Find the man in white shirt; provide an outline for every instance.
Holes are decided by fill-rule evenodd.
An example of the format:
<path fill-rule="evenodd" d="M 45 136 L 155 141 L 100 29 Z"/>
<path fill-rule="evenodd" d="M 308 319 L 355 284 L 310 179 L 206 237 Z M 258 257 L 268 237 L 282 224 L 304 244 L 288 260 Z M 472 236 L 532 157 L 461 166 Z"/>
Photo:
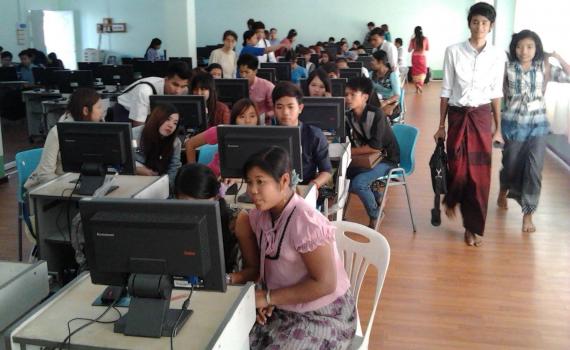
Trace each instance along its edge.
<path fill-rule="evenodd" d="M 448 193 L 445 198 L 446 213 L 449 218 L 455 216 L 455 206 L 459 203 L 465 230 L 465 243 L 470 246 L 481 244 L 485 226 L 490 185 L 491 169 L 491 144 L 503 144 L 500 122 L 500 105 L 503 94 L 502 89 L 506 56 L 504 51 L 491 45 L 486 38 L 493 27 L 496 16 L 495 9 L 489 4 L 481 2 L 471 6 L 468 17 L 468 24 L 471 34 L 470 40 L 450 46 L 446 50 L 443 69 L 444 73 L 442 85 L 440 108 L 440 122 L 438 131 L 434 135 L 435 140 L 447 138 L 447 148 L 449 172 Z M 445 131 L 446 115 L 449 117 L 447 135 Z M 493 132 L 491 120 L 494 120 L 495 129 Z"/>
<path fill-rule="evenodd" d="M 163 78 L 159 77 L 150 77 L 141 79 L 128 86 L 118 98 L 118 102 L 113 108 L 113 121 L 123 121 L 130 120 L 133 126 L 143 125 L 150 113 L 150 101 L 149 97 L 152 95 L 180 95 L 188 93 L 188 86 L 191 73 L 189 67 L 185 62 L 178 61 L 170 64 L 167 72 L 167 76 Z"/>
<path fill-rule="evenodd" d="M 373 29 L 370 33 L 370 42 L 373 48 L 376 48 L 372 51 L 374 52 L 377 50 L 384 50 L 387 54 L 388 60 L 394 72 L 399 73 L 398 57 L 398 53 L 397 49 L 394 44 L 386 40 L 384 36 L 385 32 L 382 28 L 377 28 Z"/>
<path fill-rule="evenodd" d="M 255 47 L 262 48 L 266 48 L 272 46 L 270 42 L 265 37 L 265 27 L 264 23 L 259 21 L 254 23 L 253 28 L 259 41 Z M 268 53 L 258 57 L 260 63 L 273 62 L 277 62 L 274 52 Z"/>

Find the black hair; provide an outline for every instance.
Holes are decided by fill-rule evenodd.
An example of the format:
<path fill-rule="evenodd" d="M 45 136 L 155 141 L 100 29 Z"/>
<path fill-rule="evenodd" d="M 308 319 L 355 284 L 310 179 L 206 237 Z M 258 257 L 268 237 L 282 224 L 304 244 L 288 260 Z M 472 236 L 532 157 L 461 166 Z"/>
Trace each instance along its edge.
<path fill-rule="evenodd" d="M 256 23 L 255 21 L 252 27 L 252 30 L 255 31 L 259 29 L 265 29 L 265 27 L 264 23 L 260 21 L 256 21 Z"/>
<path fill-rule="evenodd" d="M 375 27 L 375 23 L 373 22 L 368 22 L 367 26 L 370 26 Z"/>
<path fill-rule="evenodd" d="M 13 58 L 13 56 L 11 52 L 9 51 L 2 51 L 1 56 L 1 58 L 10 58 L 11 61 Z"/>
<path fill-rule="evenodd" d="M 423 40 L 424 42 L 423 30 L 421 26 L 417 26 L 414 28 L 414 32 L 415 38 L 414 37 L 415 42 L 415 46 L 417 50 L 423 49 Z"/>
<path fill-rule="evenodd" d="M 348 63 L 348 62 L 347 58 L 343 57 L 338 57 L 335 59 L 335 63 L 344 62 Z"/>
<path fill-rule="evenodd" d="M 270 32 L 274 30 L 277 31 L 277 29 L 275 28 L 270 28 Z"/>
<path fill-rule="evenodd" d="M 4 47 L 0 46 L 0 53 L 3 52 L 3 48 Z"/>
<path fill-rule="evenodd" d="M 238 39 L 237 33 L 232 30 L 226 30 L 223 34 L 223 40 L 225 40 L 228 36 L 232 36 L 236 42 Z"/>
<path fill-rule="evenodd" d="M 162 41 L 158 38 L 153 38 L 150 43 L 148 47 L 145 51 L 145 55 L 146 57 L 146 53 L 150 48 L 154 48 L 154 47 L 162 44 Z"/>
<path fill-rule="evenodd" d="M 213 63 L 208 66 L 207 66 L 206 70 L 209 74 L 214 69 L 220 69 L 222 72 L 222 79 L 223 77 L 223 69 L 221 65 L 217 63 Z"/>
<path fill-rule="evenodd" d="M 32 53 L 27 49 L 20 51 L 20 53 L 18 55 L 19 57 L 24 56 L 24 55 L 30 57 L 28 58 L 32 58 Z"/>
<path fill-rule="evenodd" d="M 338 75 L 338 69 L 335 63 L 333 62 L 329 62 L 321 66 L 324 71 L 328 74 L 330 73 L 334 73 Z"/>
<path fill-rule="evenodd" d="M 89 113 L 91 113 L 95 104 L 100 100 L 100 96 L 94 88 L 78 87 L 71 95 L 67 107 L 67 111 L 75 121 L 85 121 L 85 117 L 83 114 L 83 108 L 86 107 Z"/>
<path fill-rule="evenodd" d="M 145 157 L 145 166 L 157 172 L 162 175 L 167 173 L 174 149 L 174 144 L 177 137 L 175 130 L 171 135 L 164 137 L 159 132 L 160 127 L 174 114 L 178 114 L 178 111 L 174 105 L 170 104 L 157 104 L 152 110 L 144 125 L 141 135 L 139 146 Z"/>
<path fill-rule="evenodd" d="M 181 79 L 186 80 L 190 80 L 192 75 L 191 71 L 187 63 L 183 61 L 172 61 L 168 66 L 167 71 L 167 75 L 166 73 L 167 78 L 174 78 L 172 77 L 177 76 Z"/>
<path fill-rule="evenodd" d="M 370 37 L 374 35 L 378 35 L 383 38 L 385 34 L 385 30 L 381 28 L 377 27 L 375 28 L 373 28 L 370 32 Z"/>
<path fill-rule="evenodd" d="M 332 42 L 334 43 L 336 41 L 334 37 L 329 37 L 328 41 L 329 43 Z"/>
<path fill-rule="evenodd" d="M 289 81 L 281 81 L 275 86 L 272 92 L 272 101 L 275 106 L 276 101 L 283 97 L 292 97 L 296 98 L 297 102 L 302 105 L 303 101 L 303 94 L 298 86 Z"/>
<path fill-rule="evenodd" d="M 238 100 L 232 107 L 230 118 L 230 124 L 234 125 L 238 124 L 236 122 L 238 116 L 242 113 L 247 109 L 251 107 L 253 107 L 255 111 L 256 115 L 260 116 L 259 115 L 255 104 L 251 99 L 247 98 L 241 98 L 243 99 Z M 258 125 L 259 123 L 259 117 L 258 119 Z"/>
<path fill-rule="evenodd" d="M 247 40 L 255 36 L 255 31 L 251 30 L 248 30 L 243 33 L 243 42 L 242 46 L 247 46 Z"/>
<path fill-rule="evenodd" d="M 516 54 L 516 48 L 520 40 L 528 38 L 534 40 L 536 50 L 535 55 L 532 60 L 534 62 L 541 61 L 545 58 L 543 46 L 540 37 L 534 32 L 530 30 L 523 30 L 519 32 L 514 34 L 513 33 L 509 48 L 509 59 L 511 62 L 518 61 Z"/>
<path fill-rule="evenodd" d="M 197 199 L 207 199 L 218 196 L 220 184 L 212 170 L 208 167 L 206 165 L 194 163 L 195 164 L 186 164 L 180 167 L 176 175 L 174 183 L 174 191 L 176 196 L 185 195 Z"/>
<path fill-rule="evenodd" d="M 292 63 L 296 61 L 297 57 L 297 53 L 293 50 L 287 50 L 287 51 L 284 57 L 285 61 L 286 62 L 290 62 Z"/>
<path fill-rule="evenodd" d="M 256 21 L 252 18 L 251 18 L 247 20 L 247 24 L 248 28 L 251 28 L 255 22 Z"/>
<path fill-rule="evenodd" d="M 468 15 L 468 26 L 470 23 L 473 16 L 480 15 L 486 17 L 491 23 L 492 24 L 495 22 L 496 18 L 496 13 L 495 8 L 491 5 L 487 3 L 483 2 L 479 2 L 470 7 Z"/>
<path fill-rule="evenodd" d="M 255 71 L 258 69 L 259 61 L 257 57 L 250 54 L 244 54 L 239 57 L 237 64 L 238 71 L 240 66 L 246 66 L 250 69 Z"/>
<path fill-rule="evenodd" d="M 365 77 L 355 77 L 349 79 L 346 85 L 346 88 L 349 88 L 355 91 L 359 91 L 365 94 L 371 95 L 373 87 L 371 80 Z"/>
<path fill-rule="evenodd" d="M 395 43 L 397 43 L 401 45 L 403 45 L 403 41 L 402 38 L 396 38 L 395 41 Z"/>
<path fill-rule="evenodd" d="M 298 34 L 296 30 L 294 29 L 290 29 L 287 35 L 287 39 L 291 40 L 292 38 L 297 36 Z"/>
<path fill-rule="evenodd" d="M 382 30 L 383 28 L 386 32 L 389 31 L 388 26 L 387 24 L 382 24 L 381 26 Z"/>
<path fill-rule="evenodd" d="M 360 41 L 356 40 L 353 42 L 353 45 L 356 45 L 357 47 L 361 46 L 361 45 Z"/>
<path fill-rule="evenodd" d="M 208 73 L 198 73 L 192 78 L 189 89 L 192 94 L 193 90 L 198 88 L 207 89 L 209 92 L 209 96 L 206 102 L 208 110 L 208 115 L 210 116 L 210 120 L 213 121 L 216 114 L 217 106 L 217 91 L 216 91 L 214 78 Z"/>
<path fill-rule="evenodd" d="M 372 55 L 372 57 L 378 61 L 383 63 L 387 68 L 388 66 L 388 72 L 392 72 L 392 68 L 389 62 L 387 53 L 383 50 L 376 50 Z"/>
<path fill-rule="evenodd" d="M 246 162 L 243 169 L 243 177 L 246 178 L 249 171 L 255 167 L 259 168 L 264 172 L 271 176 L 276 182 L 280 182 L 282 176 L 288 173 L 291 177 L 291 165 L 289 156 L 286 150 L 277 146 L 272 146 L 250 156 Z M 291 187 L 294 185 L 290 182 Z"/>
<path fill-rule="evenodd" d="M 321 67 L 319 67 L 311 72 L 308 77 L 306 81 L 306 85 L 304 87 L 305 91 L 303 91 L 305 96 L 310 96 L 309 90 L 309 86 L 314 79 L 318 77 L 323 83 L 325 87 L 325 91 L 330 93 L 332 92 L 332 88 L 330 79 L 328 76 L 327 72 Z"/>
<path fill-rule="evenodd" d="M 54 52 L 52 52 L 47 55 L 47 56 L 50 60 L 54 61 L 58 59 L 57 54 Z"/>

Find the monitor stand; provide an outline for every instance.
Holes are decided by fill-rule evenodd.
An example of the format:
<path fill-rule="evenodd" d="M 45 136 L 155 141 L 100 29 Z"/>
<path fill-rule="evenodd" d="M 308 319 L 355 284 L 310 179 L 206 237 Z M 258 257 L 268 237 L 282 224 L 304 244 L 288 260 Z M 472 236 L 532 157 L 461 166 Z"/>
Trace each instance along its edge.
<path fill-rule="evenodd" d="M 90 196 L 100 187 L 104 184 L 106 175 L 106 168 L 102 164 L 92 163 L 84 163 L 81 168 L 79 181 L 78 188 L 76 192 L 80 195 Z"/>
<path fill-rule="evenodd" d="M 131 298 L 128 313 L 122 316 L 114 325 L 114 332 L 132 336 L 152 337 L 157 338 L 175 336 L 189 318 L 193 312 L 192 310 L 170 309 L 170 299 L 173 286 L 172 277 L 167 275 L 131 274 L 129 278 L 128 287 Z"/>

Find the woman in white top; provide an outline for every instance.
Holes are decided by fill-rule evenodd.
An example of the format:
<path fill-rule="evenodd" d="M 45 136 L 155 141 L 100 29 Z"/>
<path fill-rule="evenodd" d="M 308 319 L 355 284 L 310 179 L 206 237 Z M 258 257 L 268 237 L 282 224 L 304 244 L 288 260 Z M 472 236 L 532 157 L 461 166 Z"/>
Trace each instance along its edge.
<path fill-rule="evenodd" d="M 215 50 L 211 53 L 208 64 L 216 63 L 220 64 L 223 69 L 223 77 L 231 79 L 236 77 L 236 69 L 237 55 L 234 49 L 238 38 L 236 33 L 231 30 L 226 30 L 223 35 L 223 47 Z"/>
<path fill-rule="evenodd" d="M 24 185 L 27 190 L 44 183 L 58 176 L 63 174 L 57 129 L 57 127 L 52 127 L 47 136 L 42 153 L 40 162 L 35 170 L 30 176 Z M 59 120 L 59 122 L 76 121 L 85 121 L 100 122 L 104 116 L 104 111 L 100 96 L 94 89 L 88 88 L 78 88 L 70 97 L 66 112 Z"/>

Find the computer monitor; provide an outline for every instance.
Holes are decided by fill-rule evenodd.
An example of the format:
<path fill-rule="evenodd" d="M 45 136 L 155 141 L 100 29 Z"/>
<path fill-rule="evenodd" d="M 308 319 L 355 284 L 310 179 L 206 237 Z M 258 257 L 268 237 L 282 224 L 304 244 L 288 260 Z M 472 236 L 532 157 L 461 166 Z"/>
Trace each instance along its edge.
<path fill-rule="evenodd" d="M 57 70 L 53 72 L 57 85 L 61 93 L 73 93 L 73 91 L 79 87 L 93 87 L 93 83 L 94 79 L 93 76 L 93 72 L 89 71 L 81 70 L 72 71 L 68 70 Z"/>
<path fill-rule="evenodd" d="M 232 105 L 239 100 L 243 98 L 249 98 L 249 87 L 247 79 L 214 79 L 214 81 L 219 101 Z"/>
<path fill-rule="evenodd" d="M 56 79 L 55 71 L 62 70 L 59 68 L 49 67 L 45 68 L 41 67 L 33 67 L 32 71 L 34 78 L 35 84 L 42 86 L 48 89 L 56 88 L 58 84 L 57 77 Z"/>
<path fill-rule="evenodd" d="M 189 68 L 192 69 L 193 65 L 192 66 L 193 60 L 192 62 L 192 57 L 171 57 L 170 56 L 169 61 L 181 61 L 186 62 Z"/>
<path fill-rule="evenodd" d="M 320 55 L 316 53 L 315 54 L 311 54 L 310 61 L 311 62 L 316 66 L 319 66 L 319 63 Z"/>
<path fill-rule="evenodd" d="M 297 60 L 297 64 L 302 67 L 305 68 L 306 68 L 306 59 L 303 57 L 298 57 Z"/>
<path fill-rule="evenodd" d="M 167 74 L 169 65 L 172 62 L 168 61 L 153 61 L 155 62 L 149 61 L 135 60 L 131 63 L 133 63 L 133 69 L 135 73 L 140 73 L 142 78 L 151 77 L 165 77 Z"/>
<path fill-rule="evenodd" d="M 204 96 L 196 95 L 152 95 L 150 98 L 151 111 L 157 104 L 171 104 L 175 106 L 179 113 L 180 117 L 178 125 L 187 133 L 194 134 L 205 130 L 208 126 L 208 117 L 206 113 L 206 103 Z"/>
<path fill-rule="evenodd" d="M 304 123 L 314 125 L 325 131 L 344 139 L 346 135 L 345 130 L 345 101 L 343 97 L 305 97 L 303 100 L 304 107 L 302 112 L 299 116 L 299 119 Z"/>
<path fill-rule="evenodd" d="M 302 168 L 301 146 L 300 133 L 300 127 L 270 126 L 251 126 L 229 125 L 218 125 L 217 130 L 218 138 L 219 152 L 221 175 L 224 178 L 243 178 L 243 166 L 251 155 L 271 146 L 278 146 L 284 148 L 289 154 L 293 168 L 300 177 L 303 173 Z"/>
<path fill-rule="evenodd" d="M 347 82 L 347 78 L 338 78 L 334 79 L 331 79 L 332 96 L 335 97 L 344 97 L 345 95 L 345 90 Z"/>
<path fill-rule="evenodd" d="M 129 85 L 134 82 L 134 73 L 132 65 L 102 65 L 97 67 L 95 73 L 96 78 L 101 78 L 104 85 L 110 85 L 125 86 Z"/>
<path fill-rule="evenodd" d="M 121 174 L 135 175 L 134 153 L 132 145 L 131 123 L 77 122 L 61 122 L 56 124 L 58 135 L 63 172 L 80 172 L 80 180 L 78 186 L 78 193 L 82 195 L 92 195 L 104 183 L 106 174 L 110 172 L 117 172 Z"/>
<path fill-rule="evenodd" d="M 337 45 L 336 44 L 334 45 L 329 45 L 326 49 L 326 50 L 329 55 L 331 61 L 334 61 L 336 58 L 338 54 L 339 49 Z"/>
<path fill-rule="evenodd" d="M 290 81 L 291 79 L 291 66 L 289 62 L 265 62 L 267 63 L 262 63 L 260 64 L 260 68 L 272 68 L 276 69 L 277 73 L 277 80 L 280 81 Z"/>
<path fill-rule="evenodd" d="M 14 67 L 0 67 L 0 81 L 19 81 L 18 76 L 17 69 L 14 65 Z"/>
<path fill-rule="evenodd" d="M 276 69 L 272 68 L 258 68 L 257 71 L 256 75 L 261 78 L 265 79 L 275 84 L 277 80 L 276 78 L 277 74 Z"/>
<path fill-rule="evenodd" d="M 359 56 L 356 61 L 358 62 L 362 62 L 364 67 L 369 70 L 371 70 L 372 69 L 371 64 L 371 62 L 373 58 L 371 55 L 362 55 L 364 56 Z"/>
<path fill-rule="evenodd" d="M 95 72 L 97 68 L 104 64 L 101 62 L 77 62 L 78 68 L 78 70 L 90 70 L 94 72 Z"/>
<path fill-rule="evenodd" d="M 363 66 L 363 62 L 357 61 L 348 61 L 347 63 L 349 68 L 356 68 L 361 69 Z"/>
<path fill-rule="evenodd" d="M 128 335 L 154 337 L 171 336 L 174 324 L 181 313 L 180 309 L 169 309 L 173 281 L 172 276 L 192 276 L 204 290 L 226 292 L 225 268 L 219 201 L 199 200 L 146 200 L 103 198 L 90 198 L 79 201 L 79 208 L 85 236 L 85 253 L 92 283 L 106 285 L 127 286 L 131 299 L 128 312 L 115 324 L 114 331 Z M 180 327 L 190 315 L 190 311 L 178 322 Z"/>
<path fill-rule="evenodd" d="M 339 69 L 339 77 L 349 79 L 349 78 L 360 77 L 362 76 L 362 70 L 359 68 L 346 68 L 344 69 Z"/>

